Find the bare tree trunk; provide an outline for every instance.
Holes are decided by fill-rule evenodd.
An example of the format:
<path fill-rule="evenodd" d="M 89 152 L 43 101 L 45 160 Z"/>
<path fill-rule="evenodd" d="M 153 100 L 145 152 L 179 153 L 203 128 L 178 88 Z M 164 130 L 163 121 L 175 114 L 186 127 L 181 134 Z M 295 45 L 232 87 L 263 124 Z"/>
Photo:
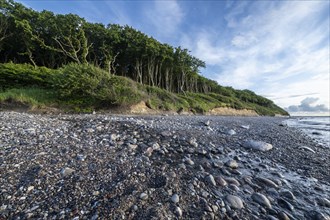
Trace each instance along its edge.
<path fill-rule="evenodd" d="M 121 53 L 119 52 L 118 51 L 112 60 L 110 60 L 109 65 L 109 72 L 111 76 L 111 71 L 113 75 L 116 75 L 116 71 L 115 64 L 117 56 Z"/>
<path fill-rule="evenodd" d="M 148 59 L 148 63 L 147 67 L 149 79 L 149 84 L 150 86 L 150 82 L 152 87 L 153 86 L 155 85 L 154 78 L 155 62 L 155 58 L 153 57 L 149 58 Z"/>
<path fill-rule="evenodd" d="M 137 81 L 142 84 L 143 82 L 142 78 L 143 66 L 142 60 L 136 59 L 135 70 L 137 74 Z"/>
<path fill-rule="evenodd" d="M 34 68 L 37 68 L 37 66 L 34 60 L 32 52 L 28 47 L 27 49 L 27 53 L 31 62 L 34 66 Z"/>

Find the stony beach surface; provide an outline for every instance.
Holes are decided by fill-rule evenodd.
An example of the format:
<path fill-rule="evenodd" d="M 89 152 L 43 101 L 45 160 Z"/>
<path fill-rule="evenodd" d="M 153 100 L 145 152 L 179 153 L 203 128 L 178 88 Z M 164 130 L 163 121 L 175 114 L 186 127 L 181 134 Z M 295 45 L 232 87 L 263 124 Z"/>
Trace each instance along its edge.
<path fill-rule="evenodd" d="M 330 149 L 319 145 L 301 132 L 286 126 L 282 118 L 260 117 L 179 116 L 129 116 L 107 115 L 42 115 L 12 112 L 0 112 L 0 219 L 186 219 L 303 219 L 330 220 Z"/>

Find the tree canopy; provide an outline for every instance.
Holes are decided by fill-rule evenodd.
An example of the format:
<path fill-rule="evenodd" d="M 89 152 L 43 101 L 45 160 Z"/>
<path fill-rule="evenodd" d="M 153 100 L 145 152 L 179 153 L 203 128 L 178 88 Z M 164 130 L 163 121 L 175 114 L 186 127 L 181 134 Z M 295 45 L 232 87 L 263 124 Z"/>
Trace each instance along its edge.
<path fill-rule="evenodd" d="M 205 67 L 205 63 L 190 54 L 188 50 L 162 43 L 131 27 L 114 24 L 105 25 L 97 23 L 91 23 L 74 14 L 55 14 L 49 11 L 37 12 L 11 0 L 1 0 L 0 35 L 0 61 L 4 63 L 11 61 L 17 63 L 30 63 L 36 66 L 44 66 L 50 68 L 58 68 L 72 62 L 80 64 L 89 63 L 107 70 L 110 74 L 114 74 L 129 77 L 140 83 L 163 88 L 173 92 L 180 92 L 189 91 L 198 92 L 205 88 L 198 85 L 206 81 L 198 80 L 200 68 Z"/>

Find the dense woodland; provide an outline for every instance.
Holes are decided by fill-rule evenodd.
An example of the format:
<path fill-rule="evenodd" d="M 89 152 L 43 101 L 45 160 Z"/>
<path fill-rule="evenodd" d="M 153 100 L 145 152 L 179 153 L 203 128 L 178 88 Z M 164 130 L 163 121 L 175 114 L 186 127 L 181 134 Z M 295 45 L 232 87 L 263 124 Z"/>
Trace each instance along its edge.
<path fill-rule="evenodd" d="M 191 55 L 187 49 L 176 47 L 163 43 L 131 27 L 112 24 L 91 23 L 74 14 L 55 14 L 49 11 L 37 12 L 11 0 L 0 0 L 0 63 L 10 63 L 21 64 L 28 63 L 36 67 L 45 67 L 51 69 L 58 69 L 71 63 L 82 65 L 91 64 L 104 70 L 110 75 L 129 77 L 138 83 L 163 89 L 169 92 L 184 94 L 189 93 L 215 93 L 227 97 L 235 97 L 245 102 L 249 102 L 268 107 L 274 106 L 273 102 L 248 90 L 239 91 L 228 87 L 223 87 L 199 74 L 201 68 L 205 68 L 205 62 Z"/>

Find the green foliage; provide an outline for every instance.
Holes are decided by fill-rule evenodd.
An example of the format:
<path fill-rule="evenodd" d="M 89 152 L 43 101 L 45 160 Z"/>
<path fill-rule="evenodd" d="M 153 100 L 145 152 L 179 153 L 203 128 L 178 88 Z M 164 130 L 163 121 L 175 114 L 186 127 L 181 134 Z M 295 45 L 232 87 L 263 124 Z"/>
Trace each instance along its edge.
<path fill-rule="evenodd" d="M 216 107 L 220 107 L 221 105 L 221 103 L 217 100 L 210 96 L 206 94 L 198 93 L 186 93 L 186 95 L 180 95 L 180 97 L 184 99 L 189 103 L 190 107 L 190 109 L 194 109 L 195 112 L 200 113 L 205 113 L 211 109 Z"/>
<path fill-rule="evenodd" d="M 210 110 L 217 107 L 231 107 L 237 109 L 249 109 L 254 110 L 259 114 L 264 115 L 287 114 L 285 111 L 266 99 L 246 91 L 234 91 L 238 94 L 249 95 L 246 102 L 233 95 L 227 96 L 216 93 L 195 93 L 187 92 L 184 94 L 176 94 L 160 88 L 138 84 L 132 80 L 125 77 L 110 75 L 101 69 L 89 64 L 83 64 L 79 65 L 74 63 L 65 66 L 57 70 L 52 70 L 45 68 L 35 68 L 29 64 L 0 64 L 1 79 L 5 80 L 7 86 L 0 94 L 0 103 L 10 100 L 20 103 L 35 107 L 50 106 L 55 105 L 67 109 L 71 109 L 75 112 L 91 112 L 97 108 L 107 108 L 114 105 L 121 106 L 129 106 L 145 99 L 148 106 L 153 109 L 177 111 L 181 109 L 198 113 L 205 113 Z M 263 101 L 265 106 L 260 105 Z"/>
<path fill-rule="evenodd" d="M 110 76 L 108 73 L 101 69 L 89 64 L 79 64 L 72 63 L 65 66 L 58 70 L 58 74 L 54 75 L 52 82 L 53 86 L 59 93 L 60 98 L 69 104 L 81 106 L 94 105 L 100 107 L 105 107 L 113 105 L 127 105 L 132 104 L 141 99 L 142 94 L 138 92 L 136 85 L 133 81 L 123 77 L 115 76 Z"/>
<path fill-rule="evenodd" d="M 189 108 L 189 104 L 185 99 L 181 98 L 173 93 L 171 93 L 163 89 L 162 89 L 155 87 L 150 86 L 146 86 L 145 89 L 148 94 L 149 94 L 149 98 L 147 101 L 147 105 L 153 109 L 163 110 L 167 111 L 171 110 L 176 111 L 180 109 L 180 108 L 187 109 Z"/>
<path fill-rule="evenodd" d="M 59 96 L 64 99 L 73 99 L 78 98 L 85 99 L 89 101 L 102 100 L 106 98 L 105 89 L 110 77 L 108 73 L 100 69 L 88 64 L 84 64 L 80 65 L 78 64 L 72 63 L 63 67 L 58 70 L 58 74 L 54 75 L 52 82 L 55 89 L 59 92 Z"/>
<path fill-rule="evenodd" d="M 0 90 L 3 90 L 11 88 L 30 87 L 35 86 L 45 88 L 51 87 L 49 81 L 52 75 L 54 75 L 56 71 L 43 67 L 39 67 L 35 68 L 34 66 L 27 64 L 20 64 L 7 63 L 3 64 L 0 64 Z"/>
<path fill-rule="evenodd" d="M 111 76 L 107 85 L 107 89 L 104 91 L 109 92 L 105 95 L 107 95 L 107 100 L 109 100 L 111 104 L 120 105 L 131 105 L 139 102 L 145 95 L 142 91 L 138 90 L 138 88 L 135 82 L 125 77 L 115 76 Z"/>

